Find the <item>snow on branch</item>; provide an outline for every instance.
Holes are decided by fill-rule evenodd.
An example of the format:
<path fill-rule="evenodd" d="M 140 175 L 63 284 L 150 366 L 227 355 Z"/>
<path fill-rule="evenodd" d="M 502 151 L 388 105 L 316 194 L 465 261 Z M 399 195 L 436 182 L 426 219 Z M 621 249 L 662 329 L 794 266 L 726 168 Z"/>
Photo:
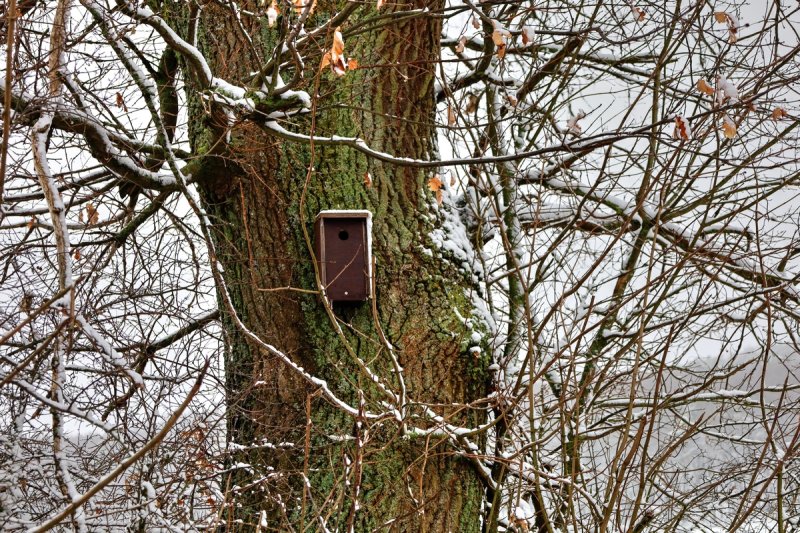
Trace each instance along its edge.
<path fill-rule="evenodd" d="M 205 58 L 199 50 L 184 40 L 161 18 L 146 7 L 138 7 L 124 0 L 117 0 L 117 4 L 124 13 L 132 18 L 153 28 L 164 40 L 166 44 L 181 54 L 188 62 L 201 85 L 210 88 L 213 78 L 212 71 Z M 108 19 L 108 15 L 104 13 L 101 6 L 91 0 L 81 0 L 83 4 L 97 13 L 100 17 Z"/>
<path fill-rule="evenodd" d="M 36 103 L 35 98 L 24 94 L 17 94 L 12 97 L 17 112 L 29 117 L 41 117 L 43 113 L 49 116 L 48 122 L 52 128 L 68 132 L 82 134 L 93 156 L 107 168 L 116 174 L 145 188 L 162 189 L 173 187 L 176 181 L 171 176 L 152 172 L 142 167 L 117 147 L 120 146 L 130 146 L 157 153 L 164 149 L 150 145 L 107 129 L 88 109 L 80 110 L 61 104 L 48 106 L 55 108 L 51 111 Z M 71 83 L 69 75 L 63 72 L 60 76 L 67 85 Z M 0 91 L 4 90 L 0 83 Z M 189 156 L 183 152 L 182 156 Z"/>
<path fill-rule="evenodd" d="M 89 339 L 97 346 L 98 346 L 106 361 L 129 377 L 130 380 L 137 386 L 143 388 L 144 382 L 141 375 L 137 372 L 129 367 L 122 355 L 116 351 L 106 339 L 90 325 L 86 319 L 80 314 L 76 314 L 75 319 Z"/>

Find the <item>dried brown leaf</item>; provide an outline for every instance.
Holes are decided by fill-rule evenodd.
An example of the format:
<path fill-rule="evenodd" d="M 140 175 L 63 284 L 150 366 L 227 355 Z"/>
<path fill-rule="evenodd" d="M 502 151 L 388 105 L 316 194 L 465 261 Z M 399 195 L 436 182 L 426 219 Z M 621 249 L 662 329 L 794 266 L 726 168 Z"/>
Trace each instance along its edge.
<path fill-rule="evenodd" d="M 99 220 L 99 214 L 96 208 L 90 201 L 86 206 L 86 211 L 87 217 L 86 219 L 88 224 L 93 225 L 97 224 Z"/>
<path fill-rule="evenodd" d="M 499 30 L 494 30 L 491 37 L 495 45 L 499 47 L 501 46 L 505 46 L 505 38 L 503 33 Z"/>
<path fill-rule="evenodd" d="M 496 54 L 499 59 L 503 59 L 506 53 L 507 40 L 511 38 L 511 33 L 500 26 L 499 23 L 495 22 L 495 28 L 491 36 L 492 40 L 496 47 Z"/>
<path fill-rule="evenodd" d="M 577 122 L 586 117 L 586 113 L 584 111 L 579 111 L 576 115 L 567 120 L 567 131 L 575 136 L 579 136 L 582 132 L 582 126 Z"/>
<path fill-rule="evenodd" d="M 348 69 L 349 62 L 344 58 L 344 44 L 342 35 L 339 27 L 337 27 L 333 36 L 333 43 L 331 49 L 323 55 L 320 65 L 320 69 L 324 69 L 326 66 L 330 66 L 335 75 L 340 77 L 344 75 Z M 351 59 L 354 64 L 357 69 L 357 60 Z"/>
<path fill-rule="evenodd" d="M 466 36 L 461 36 L 459 39 L 457 44 L 454 49 L 457 54 L 463 53 L 467 40 Z"/>
<path fill-rule="evenodd" d="M 301 15 L 308 6 L 309 15 L 313 13 L 316 6 L 316 0 L 293 0 L 295 10 L 297 15 Z"/>
<path fill-rule="evenodd" d="M 21 311 L 27 314 L 30 314 L 33 304 L 33 294 L 25 292 L 20 300 L 19 307 Z"/>
<path fill-rule="evenodd" d="M 715 91 L 705 79 L 702 78 L 698 80 L 696 85 L 697 89 L 702 93 L 712 96 L 715 94 Z"/>
<path fill-rule="evenodd" d="M 535 29 L 529 26 L 523 27 L 521 32 L 522 40 L 523 45 L 526 45 L 534 41 L 535 33 Z"/>
<path fill-rule="evenodd" d="M 714 18 L 717 23 L 726 23 L 728 27 L 729 33 L 729 43 L 733 44 L 737 42 L 738 38 L 737 34 L 738 28 L 738 18 L 726 12 L 716 11 L 718 12 L 714 12 Z"/>
<path fill-rule="evenodd" d="M 274 26 L 277 20 L 279 13 L 279 9 L 275 1 L 273 1 L 268 9 L 266 13 L 268 21 L 268 25 L 270 28 Z"/>
<path fill-rule="evenodd" d="M 340 27 L 338 27 L 334 30 L 332 52 L 337 54 L 342 55 L 344 51 L 344 45 L 343 38 Z"/>
<path fill-rule="evenodd" d="M 780 120 L 788 116 L 788 114 L 786 110 L 781 107 L 777 107 L 772 111 L 771 116 L 772 120 L 776 120 L 774 121 Z"/>
<path fill-rule="evenodd" d="M 675 127 L 674 136 L 679 139 L 684 140 L 690 140 L 692 135 L 691 128 L 687 120 L 679 115 L 675 117 Z"/>
<path fill-rule="evenodd" d="M 455 111 L 452 106 L 448 106 L 448 126 L 452 126 L 456 124 L 457 118 Z"/>
<path fill-rule="evenodd" d="M 726 115 L 723 118 L 723 122 L 722 127 L 723 133 L 726 138 L 731 139 L 735 137 L 737 133 L 737 128 L 735 122 Z"/>
<path fill-rule="evenodd" d="M 466 113 L 471 114 L 477 110 L 479 101 L 478 96 L 470 92 L 467 96 L 467 104 L 465 110 Z"/>
<path fill-rule="evenodd" d="M 117 92 L 116 95 L 116 107 L 121 108 L 127 113 L 128 111 L 123 95 L 119 92 Z"/>

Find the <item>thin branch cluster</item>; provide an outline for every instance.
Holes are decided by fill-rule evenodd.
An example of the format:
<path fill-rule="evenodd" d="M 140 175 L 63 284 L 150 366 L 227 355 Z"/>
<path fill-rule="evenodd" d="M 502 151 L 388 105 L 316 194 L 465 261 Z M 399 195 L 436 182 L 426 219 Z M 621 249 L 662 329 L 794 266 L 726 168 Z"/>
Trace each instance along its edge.
<path fill-rule="evenodd" d="M 795 4 L 620 1 L 609 2 L 454 0 L 438 11 L 400 2 L 343 2 L 329 17 L 315 13 L 325 7 L 297 2 L 70 0 L 43 2 L 9 2 L 0 20 L 4 54 L 12 59 L 0 73 L 0 95 L 4 99 L 0 226 L 0 529 L 44 531 L 58 526 L 81 531 L 193 531 L 225 526 L 237 499 L 229 474 L 245 469 L 256 487 L 278 474 L 230 459 L 235 450 L 286 446 L 279 442 L 226 443 L 226 402 L 220 310 L 233 314 L 233 326 L 353 420 L 362 441 L 383 428 L 437 442 L 435 452 L 461 456 L 475 467 L 486 491 L 481 510 L 485 531 L 797 531 L 800 526 L 800 310 L 800 158 L 797 150 L 800 119 L 800 15 Z M 396 377 L 383 376 L 361 361 L 362 376 L 386 401 L 350 403 L 239 319 L 223 279 L 197 184 L 185 83 L 192 79 L 210 120 L 231 126 L 247 123 L 285 142 L 350 150 L 384 164 L 430 169 L 429 200 L 443 222 L 430 236 L 439 254 L 459 263 L 474 283 L 464 289 L 480 322 L 473 351 L 491 353 L 491 391 L 468 408 L 482 412 L 482 423 L 467 427 L 407 393 L 389 341 Z M 308 126 L 317 94 L 307 90 L 309 78 L 338 79 L 370 67 L 349 56 L 360 34 L 398 18 L 437 17 L 443 21 L 436 87 L 438 154 L 430 159 L 410 159 L 352 136 L 317 136 Z M 272 49 L 258 50 L 264 66 L 246 87 L 224 79 L 197 41 L 197 17 L 210 8 L 227 10 L 255 48 L 254 26 L 280 36 Z M 337 490 L 358 495 L 361 456 L 356 453 Z M 312 527 L 323 531 L 340 498 L 322 501 Z M 267 529 L 266 518 L 254 517 L 253 530 Z M 290 518 L 293 503 L 278 501 Z"/>

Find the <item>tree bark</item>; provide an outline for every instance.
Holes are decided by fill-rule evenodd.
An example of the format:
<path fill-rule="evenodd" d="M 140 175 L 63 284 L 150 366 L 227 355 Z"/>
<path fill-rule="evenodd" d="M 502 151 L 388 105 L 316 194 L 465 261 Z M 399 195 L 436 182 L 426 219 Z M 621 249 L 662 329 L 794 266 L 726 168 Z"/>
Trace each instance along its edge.
<path fill-rule="evenodd" d="M 487 358 L 473 350 L 476 325 L 464 324 L 472 309 L 467 293 L 471 280 L 457 261 L 439 252 L 428 235 L 442 221 L 433 194 L 426 188 L 431 172 L 383 164 L 343 147 L 317 147 L 286 143 L 250 122 L 230 125 L 208 114 L 188 83 L 193 114 L 190 118 L 192 150 L 203 158 L 197 174 L 227 286 L 238 315 L 246 326 L 321 379 L 341 398 L 370 412 L 387 412 L 387 398 L 369 378 L 364 365 L 396 391 L 402 390 L 386 341 L 391 344 L 400 363 L 409 400 L 426 403 L 453 424 L 473 424 L 483 418 L 480 410 L 464 407 L 485 394 Z M 226 340 L 225 360 L 229 410 L 228 427 L 232 467 L 245 462 L 253 468 L 235 468 L 227 485 L 234 505 L 223 516 L 232 530 L 252 531 L 263 509 L 267 514 L 268 530 L 317 529 L 368 531 L 479 531 L 483 491 L 477 471 L 441 437 L 409 436 L 398 420 L 369 421 L 340 412 L 276 357 L 246 340 L 223 311 Z M 433 15 L 441 10 L 444 2 L 415 0 L 413 5 L 385 6 L 380 16 L 397 9 L 428 7 L 429 14 L 403 18 L 385 17 L 369 31 L 346 39 L 345 54 L 368 66 L 336 79 L 328 69 L 318 70 L 320 54 L 306 54 L 306 91 L 319 95 L 314 116 L 302 125 L 318 135 L 359 135 L 375 148 L 403 157 L 427 159 L 435 157 L 434 80 L 439 54 L 440 20 Z M 317 290 L 313 259 L 308 246 L 315 216 L 322 209 L 369 209 L 373 214 L 373 251 L 376 263 L 375 302 L 332 306 L 340 325 L 331 322 L 321 296 L 302 291 Z M 242 83 L 270 58 L 264 58 L 277 30 L 267 28 L 266 20 L 241 19 L 253 47 L 227 9 L 208 3 L 201 18 L 201 45 L 221 77 Z M 319 20 L 335 7 L 321 1 L 314 16 Z M 366 6 L 360 18 L 376 17 L 375 6 Z M 422 413 L 420 405 L 411 405 L 406 414 Z M 331 33 L 319 47 L 330 49 Z M 372 186 L 365 185 L 365 174 L 370 173 Z"/>

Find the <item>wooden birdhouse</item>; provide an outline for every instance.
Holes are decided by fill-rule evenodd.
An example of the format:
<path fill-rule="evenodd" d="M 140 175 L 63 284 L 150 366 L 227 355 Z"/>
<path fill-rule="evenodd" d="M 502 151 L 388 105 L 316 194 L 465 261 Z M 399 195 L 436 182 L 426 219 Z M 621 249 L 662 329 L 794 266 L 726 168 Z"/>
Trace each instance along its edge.
<path fill-rule="evenodd" d="M 369 299 L 372 295 L 371 212 L 364 210 L 327 210 L 319 212 L 315 224 L 315 253 L 317 258 L 321 280 L 326 290 L 327 298 L 331 301 L 357 302 Z"/>

